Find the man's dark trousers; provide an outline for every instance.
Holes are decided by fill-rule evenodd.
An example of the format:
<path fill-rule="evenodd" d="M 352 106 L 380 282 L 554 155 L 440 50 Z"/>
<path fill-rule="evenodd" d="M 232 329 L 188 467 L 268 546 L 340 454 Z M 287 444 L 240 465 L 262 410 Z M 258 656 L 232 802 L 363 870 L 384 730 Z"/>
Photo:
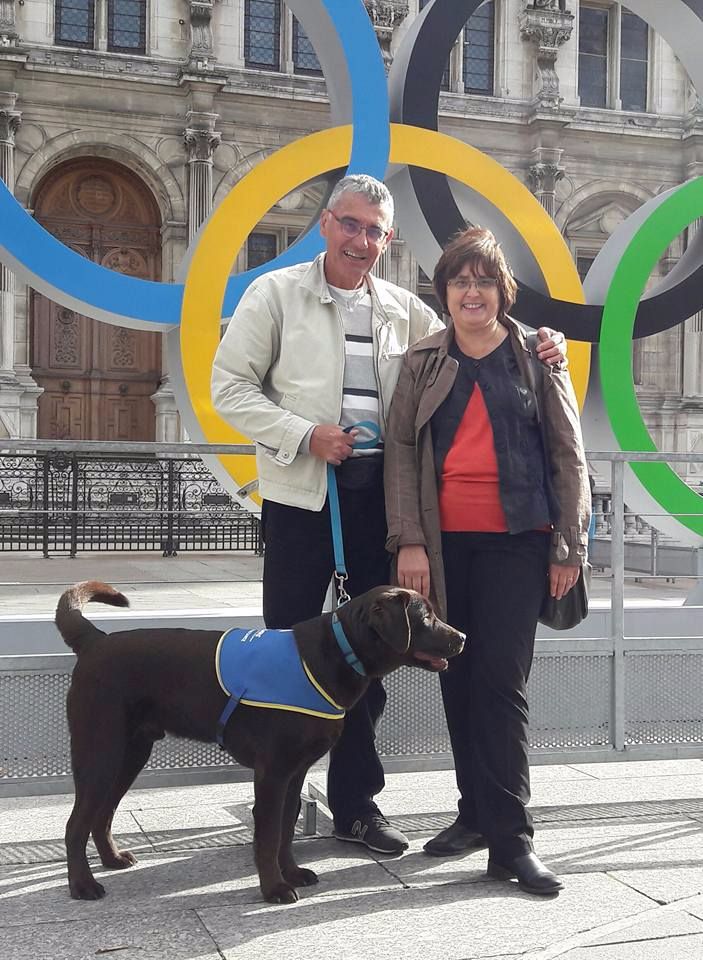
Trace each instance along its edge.
<path fill-rule="evenodd" d="M 266 627 L 274 629 L 285 629 L 320 614 L 330 579 L 335 568 L 328 501 L 319 513 L 265 500 L 262 512 L 262 532 L 264 541 L 263 610 Z M 364 696 L 346 716 L 342 735 L 331 752 L 328 775 L 328 799 L 336 827 L 345 831 L 357 817 L 375 809 L 372 798 L 382 790 L 385 782 L 383 768 L 375 749 L 375 729 L 385 706 L 386 694 L 380 680 L 373 680 Z M 356 596 L 374 587 L 387 583 L 389 575 L 389 555 L 385 549 L 386 527 L 383 485 L 381 476 L 371 486 L 357 491 L 339 486 L 339 494 L 346 565 L 349 576 L 346 587 L 351 596 Z"/>

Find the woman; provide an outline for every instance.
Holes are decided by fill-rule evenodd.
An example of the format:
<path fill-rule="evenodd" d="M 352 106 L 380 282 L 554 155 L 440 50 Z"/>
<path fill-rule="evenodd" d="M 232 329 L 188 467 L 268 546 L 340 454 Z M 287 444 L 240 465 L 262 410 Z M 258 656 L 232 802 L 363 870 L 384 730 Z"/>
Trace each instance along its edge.
<path fill-rule="evenodd" d="M 468 635 L 466 649 L 440 678 L 460 794 L 458 819 L 424 847 L 433 856 L 489 847 L 488 875 L 502 879 L 516 877 L 522 889 L 535 894 L 555 894 L 564 884 L 534 855 L 530 814 L 526 685 L 532 660 L 537 619 L 546 588 L 556 597 L 564 596 L 576 581 L 586 554 L 590 506 L 589 486 L 576 402 L 567 369 L 533 364 L 522 328 L 508 316 L 517 287 L 492 232 L 476 227 L 460 233 L 446 248 L 434 272 L 434 288 L 446 314 L 447 329 L 428 337 L 408 350 L 392 402 L 385 445 L 385 477 L 389 551 L 396 555 L 398 583 L 432 597 L 440 615 Z M 538 416 L 543 416 L 549 449 L 544 450 Z"/>

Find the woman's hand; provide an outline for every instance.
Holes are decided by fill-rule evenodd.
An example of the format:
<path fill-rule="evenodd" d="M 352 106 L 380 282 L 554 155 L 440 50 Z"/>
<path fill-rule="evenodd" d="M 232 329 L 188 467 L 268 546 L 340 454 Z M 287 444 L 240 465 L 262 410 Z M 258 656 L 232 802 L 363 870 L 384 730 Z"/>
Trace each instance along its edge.
<path fill-rule="evenodd" d="M 422 594 L 425 598 L 429 598 L 430 580 L 429 562 L 424 545 L 406 545 L 399 548 L 397 562 L 397 576 L 399 586 L 415 590 Z"/>
<path fill-rule="evenodd" d="M 550 594 L 553 598 L 560 599 L 567 594 L 577 581 L 580 574 L 580 566 L 568 566 L 552 563 L 549 570 Z"/>

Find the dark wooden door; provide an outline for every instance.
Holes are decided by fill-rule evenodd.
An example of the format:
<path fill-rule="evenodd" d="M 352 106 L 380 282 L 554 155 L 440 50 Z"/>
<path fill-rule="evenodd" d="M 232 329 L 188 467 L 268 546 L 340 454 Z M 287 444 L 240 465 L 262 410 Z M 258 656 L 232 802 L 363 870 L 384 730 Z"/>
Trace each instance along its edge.
<path fill-rule="evenodd" d="M 121 440 L 153 440 L 155 436 L 155 408 L 150 398 L 159 385 L 161 366 L 161 336 L 96 321 L 59 306 L 34 292 L 31 300 L 32 344 L 32 373 L 44 390 L 39 400 L 38 431 L 39 438 Z M 39 188 L 34 205 L 35 218 L 51 233 L 79 253 L 104 266 L 138 277 L 159 280 L 161 263 L 160 220 L 157 205 L 145 185 L 126 168 L 106 160 L 90 158 L 65 163 L 47 176 Z"/>

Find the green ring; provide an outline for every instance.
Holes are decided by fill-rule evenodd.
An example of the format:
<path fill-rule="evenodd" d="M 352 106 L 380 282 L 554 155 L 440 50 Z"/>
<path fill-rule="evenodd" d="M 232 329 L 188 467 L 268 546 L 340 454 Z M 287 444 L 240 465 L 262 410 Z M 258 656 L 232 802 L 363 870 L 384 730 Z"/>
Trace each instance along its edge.
<path fill-rule="evenodd" d="M 671 242 L 697 218 L 703 216 L 703 176 L 683 185 L 654 211 L 633 237 L 614 273 L 604 305 L 599 346 L 599 362 L 603 398 L 613 431 L 622 451 L 656 451 L 656 447 L 642 418 L 635 390 L 632 363 L 632 345 L 636 311 L 651 273 Z M 668 463 L 631 463 L 631 468 L 644 487 L 663 509 L 678 518 L 679 522 L 698 535 L 703 536 L 703 498 L 687 486 Z"/>

